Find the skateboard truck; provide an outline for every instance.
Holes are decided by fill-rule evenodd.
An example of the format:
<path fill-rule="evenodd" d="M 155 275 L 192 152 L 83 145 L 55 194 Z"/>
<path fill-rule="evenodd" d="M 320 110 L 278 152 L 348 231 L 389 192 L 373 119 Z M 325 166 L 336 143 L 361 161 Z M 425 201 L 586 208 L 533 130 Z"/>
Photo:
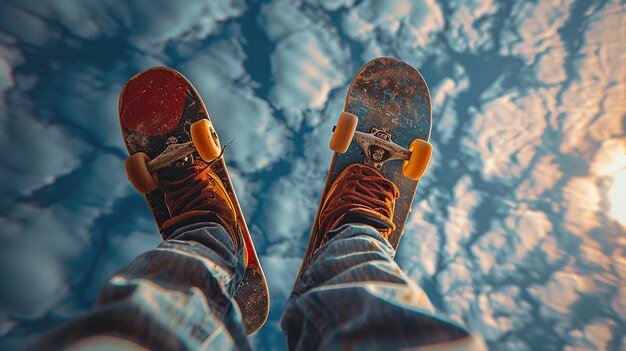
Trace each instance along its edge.
<path fill-rule="evenodd" d="M 128 178 L 132 184 L 139 192 L 144 193 L 154 190 L 157 186 L 158 178 L 155 172 L 172 164 L 179 160 L 187 157 L 196 151 L 206 162 L 210 162 L 220 157 L 222 150 L 216 133 L 211 123 L 208 119 L 200 119 L 192 124 L 190 130 L 192 141 L 179 144 L 174 143 L 167 146 L 163 152 L 151 160 L 147 154 L 140 152 L 131 155 L 125 162 L 125 166 Z"/>
<path fill-rule="evenodd" d="M 146 167 L 149 172 L 155 172 L 155 171 L 166 167 L 181 159 L 186 157 L 190 155 L 197 150 L 194 147 L 193 141 L 191 141 L 181 144 L 170 144 L 163 152 L 153 159 L 146 163 Z"/>
<path fill-rule="evenodd" d="M 383 163 L 387 161 L 396 159 L 409 160 L 411 155 L 410 151 L 393 142 L 391 139 L 391 135 L 384 130 L 373 127 L 371 133 L 364 133 L 356 130 L 353 138 L 365 153 L 364 163 L 377 169 L 381 168 Z"/>
<path fill-rule="evenodd" d="M 364 152 L 364 164 L 368 165 L 377 169 L 381 168 L 384 162 L 392 160 L 404 160 L 402 171 L 405 176 L 412 179 L 417 180 L 422 176 L 429 163 L 432 152 L 432 145 L 421 139 L 415 139 L 407 149 L 395 143 L 391 139 L 391 135 L 384 130 L 374 127 L 369 134 L 355 130 L 358 123 L 358 118 L 353 114 L 346 112 L 342 112 L 338 122 L 333 131 L 333 136 L 330 143 L 330 148 L 339 154 L 344 153 L 348 150 L 350 144 L 353 138 Z"/>

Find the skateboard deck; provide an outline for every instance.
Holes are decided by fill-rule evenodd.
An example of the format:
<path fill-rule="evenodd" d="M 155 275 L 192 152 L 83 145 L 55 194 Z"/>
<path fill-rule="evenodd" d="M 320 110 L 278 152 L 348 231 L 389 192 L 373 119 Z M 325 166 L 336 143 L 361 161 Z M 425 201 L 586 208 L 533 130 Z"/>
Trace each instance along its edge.
<path fill-rule="evenodd" d="M 429 90 L 425 81 L 419 72 L 409 64 L 393 58 L 383 57 L 372 60 L 364 65 L 355 76 L 349 88 L 343 110 L 358 117 L 356 133 L 362 133 L 382 139 L 389 140 L 403 148 L 409 148 L 414 139 L 429 140 L 431 125 L 431 100 Z M 396 227 L 387 239 L 395 249 L 398 245 L 411 207 L 418 182 L 403 175 L 403 159 L 386 158 L 390 156 L 381 150 L 380 162 L 374 162 L 372 158 L 367 159 L 361 145 L 353 139 L 345 153 L 340 154 L 335 152 L 332 159 L 313 227 L 300 272 L 308 266 L 316 249 L 325 233 L 318 233 L 318 219 L 322 205 L 325 201 L 328 192 L 338 175 L 348 166 L 355 163 L 365 163 L 377 169 L 383 176 L 391 181 L 398 187 L 400 195 L 395 204 L 393 220 Z"/>
<path fill-rule="evenodd" d="M 193 144 L 190 131 L 190 127 L 193 123 L 206 118 L 210 123 L 210 117 L 200 96 L 190 82 L 177 71 L 164 67 L 154 67 L 141 72 L 129 80 L 121 92 L 119 103 L 120 123 L 125 144 L 130 155 L 143 152 L 152 160 L 164 154 L 167 147 L 173 145 Z M 214 162 L 209 163 L 212 170 L 221 180 L 237 212 L 238 224 L 248 256 L 244 277 L 234 296 L 240 308 L 248 334 L 255 332 L 265 323 L 269 310 L 269 294 L 264 275 L 253 244 L 252 239 L 231 182 L 224 158 L 220 156 Z M 150 209 L 160 232 L 163 232 L 163 223 L 171 217 L 162 191 L 157 188 L 145 194 Z M 197 152 L 194 152 L 175 161 L 179 167 L 192 163 L 194 158 L 200 157 Z M 164 172 L 172 171 L 170 166 L 156 170 L 157 176 L 164 176 Z"/>

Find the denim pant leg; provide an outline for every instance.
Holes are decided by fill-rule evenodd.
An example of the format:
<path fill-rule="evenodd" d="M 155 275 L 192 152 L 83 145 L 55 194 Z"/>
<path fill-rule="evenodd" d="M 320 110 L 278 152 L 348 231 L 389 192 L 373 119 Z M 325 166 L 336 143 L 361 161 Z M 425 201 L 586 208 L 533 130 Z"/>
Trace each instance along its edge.
<path fill-rule="evenodd" d="M 302 275 L 289 299 L 280 325 L 287 335 L 288 348 L 292 350 L 342 350 L 346 349 L 363 350 L 387 350 L 425 348 L 436 346 L 437 350 L 454 349 L 484 349 L 482 338 L 472 336 L 462 326 L 435 314 L 432 306 L 424 291 L 408 278 L 393 260 L 394 251 L 390 244 L 374 228 L 364 225 L 344 225 L 336 230 L 336 235 L 317 251 L 310 266 Z"/>
<path fill-rule="evenodd" d="M 209 350 L 250 349 L 239 309 L 231 298 L 243 275 L 244 270 L 242 249 L 235 253 L 232 241 L 224 228 L 216 223 L 200 223 L 187 226 L 176 231 L 167 242 L 135 259 L 131 264 L 108 280 L 101 289 L 95 307 L 88 314 L 72 321 L 40 339 L 31 349 L 105 349 L 107 345 L 113 350 L 141 349 L 160 350 Z"/>

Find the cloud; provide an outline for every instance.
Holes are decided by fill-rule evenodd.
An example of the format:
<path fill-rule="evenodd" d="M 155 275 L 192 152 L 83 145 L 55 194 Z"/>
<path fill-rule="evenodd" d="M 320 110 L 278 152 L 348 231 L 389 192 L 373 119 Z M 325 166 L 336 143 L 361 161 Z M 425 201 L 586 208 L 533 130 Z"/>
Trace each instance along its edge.
<path fill-rule="evenodd" d="M 259 200 L 255 195 L 259 193 L 262 184 L 255 182 L 253 177 L 244 176 L 238 169 L 234 168 L 229 168 L 229 174 L 238 200 L 244 216 L 248 221 L 253 216 Z"/>
<path fill-rule="evenodd" d="M 451 3 L 451 13 L 446 15 L 446 20 L 449 24 L 449 28 L 446 32 L 446 37 L 452 49 L 456 51 L 473 51 L 490 49 L 494 46 L 493 39 L 490 35 L 494 25 L 495 16 L 493 16 L 498 9 L 499 4 L 492 1 L 460 1 Z"/>
<path fill-rule="evenodd" d="M 589 279 L 574 272 L 568 271 L 560 271 L 554 273 L 549 281 L 544 285 L 533 285 L 527 289 L 529 293 L 536 301 L 540 301 L 541 305 L 541 314 L 546 318 L 553 320 L 557 320 L 567 325 L 567 321 L 572 313 L 572 307 L 578 300 L 581 294 L 587 291 L 591 288 L 592 284 Z"/>
<path fill-rule="evenodd" d="M 181 72 L 192 79 L 192 83 L 197 89 L 204 101 L 210 116 L 223 145 L 230 141 L 235 141 L 225 152 L 226 162 L 234 162 L 238 169 L 245 173 L 253 172 L 268 167 L 285 156 L 291 147 L 290 135 L 284 124 L 273 116 L 273 110 L 266 101 L 256 96 L 253 90 L 251 81 L 243 66 L 244 55 L 239 45 L 232 42 L 220 41 L 197 53 L 191 59 L 179 65 Z"/>
<path fill-rule="evenodd" d="M 563 178 L 563 173 L 559 170 L 559 166 L 555 159 L 555 156 L 551 154 L 547 154 L 542 156 L 530 169 L 530 175 L 522 181 L 516 191 L 516 199 L 524 201 L 537 201 L 541 200 L 550 201 L 550 197 L 542 197 L 543 194 L 552 190 L 558 181 Z"/>
<path fill-rule="evenodd" d="M 61 128 L 55 125 L 50 125 L 35 118 L 34 102 L 29 95 L 37 81 L 36 77 L 20 76 L 18 81 L 14 87 L 4 92 L 6 109 L 3 106 L 0 121 L 2 128 L 0 135 L 0 158 L 3 166 L 0 170 L 0 174 L 4 180 L 0 186 L 3 202 L 9 202 L 20 196 L 30 195 L 34 191 L 42 187 L 53 183 L 57 177 L 70 173 L 78 167 L 81 161 L 76 149 L 88 149 L 85 145 Z M 12 76 L 12 70 L 7 70 L 7 77 Z"/>
<path fill-rule="evenodd" d="M 92 270 L 94 274 L 90 277 L 88 285 L 82 293 L 87 297 L 95 299 L 101 287 L 106 281 L 109 278 L 129 264 L 134 259 L 145 252 L 158 246 L 162 241 L 161 237 L 157 234 L 155 229 L 147 232 L 137 231 L 129 232 L 119 232 L 116 230 L 110 231 L 105 239 L 107 243 L 101 248 L 99 258 L 94 264 Z"/>
<path fill-rule="evenodd" d="M 301 3 L 285 0 L 274 0 L 267 4 L 263 5 L 259 18 L 259 20 L 269 38 L 273 40 L 280 40 L 285 38 L 292 34 L 309 29 L 314 23 L 313 19 L 300 9 Z"/>
<path fill-rule="evenodd" d="M 17 203 L 7 210 L 1 220 L 4 228 L 3 238 L 4 244 L 2 257 L 7 260 L 2 267 L 13 267 L 2 271 L 0 278 L 0 284 L 3 288 L 3 308 L 10 318 L 29 319 L 40 317 L 70 293 L 71 283 L 76 277 L 68 278 L 69 273 L 75 274 L 73 264 L 81 259 L 91 244 L 92 227 L 96 219 L 111 209 L 115 200 L 125 194 L 130 190 L 124 174 L 121 159 L 107 154 L 96 154 L 93 159 L 74 171 L 63 180 L 50 186 L 52 192 L 60 191 L 63 195 L 63 202 L 55 203 L 49 206 Z M 20 290 L 29 290 L 29 294 L 19 293 Z"/>
<path fill-rule="evenodd" d="M 570 331 L 567 346 L 563 349 L 568 351 L 573 350 L 607 350 L 613 338 L 612 328 L 615 328 L 615 324 L 612 320 L 606 319 L 601 319 L 593 322 L 580 329 L 574 329 Z"/>
<path fill-rule="evenodd" d="M 354 4 L 355 0 L 304 0 L 307 2 L 312 5 L 317 5 L 321 6 L 325 9 L 331 11 L 335 11 L 343 7 L 350 7 Z"/>
<path fill-rule="evenodd" d="M 532 319 L 531 310 L 532 306 L 522 298 L 522 291 L 519 287 L 513 286 L 506 286 L 493 289 L 489 288 L 481 293 L 477 298 L 477 316 L 472 320 L 472 324 L 480 329 L 484 338 L 489 341 L 494 341 L 499 339 L 511 331 L 516 330 L 522 327 Z"/>
<path fill-rule="evenodd" d="M 510 210 L 508 215 L 502 221 L 492 220 L 490 230 L 478 238 L 471 249 L 472 254 L 476 257 L 477 263 L 483 272 L 495 279 L 500 280 L 515 273 L 520 265 L 525 270 L 537 270 L 541 271 L 540 265 L 552 264 L 561 258 L 561 251 L 550 236 L 553 226 L 544 212 L 529 209 L 525 204 Z M 539 259 L 536 254 L 541 254 Z"/>
<path fill-rule="evenodd" d="M 626 69 L 622 63 L 626 58 L 623 42 L 619 41 L 614 34 L 626 32 L 626 24 L 620 11 L 620 6 L 616 4 L 609 4 L 589 20 L 589 30 L 585 33 L 584 40 L 580 50 L 581 58 L 576 61 L 577 78 L 570 83 L 563 93 L 561 110 L 564 115 L 561 119 L 562 123 L 563 138 L 559 150 L 564 153 L 572 153 L 591 159 L 591 153 L 597 149 L 596 145 L 606 140 L 620 134 L 615 131 L 623 131 L 622 119 L 626 109 L 623 104 L 626 87 L 626 82 L 623 78 L 626 74 Z"/>
<path fill-rule="evenodd" d="M 310 163 L 307 159 L 298 159 L 293 161 L 291 173 L 283 177 L 268 190 L 267 207 L 263 210 L 266 226 L 268 230 L 267 236 L 270 243 L 289 242 L 293 244 L 293 239 L 308 236 L 319 202 L 327 170 Z"/>
<path fill-rule="evenodd" d="M 464 244 L 466 244 L 471 235 L 473 228 L 472 213 L 475 207 L 479 204 L 480 198 L 478 194 L 471 189 L 471 178 L 464 176 L 457 183 L 454 189 L 454 201 L 447 207 L 448 219 L 444 224 L 445 236 L 445 244 L 444 248 L 447 259 L 453 259 L 459 252 Z"/>
<path fill-rule="evenodd" d="M 600 209 L 601 198 L 593 177 L 574 177 L 563 187 L 563 197 L 564 199 L 563 206 L 565 210 L 565 226 L 568 230 L 577 235 L 582 236 L 595 227 L 599 225 L 598 213 Z"/>
<path fill-rule="evenodd" d="M 336 41 L 336 35 L 318 24 L 308 30 L 295 33 L 278 42 L 272 57 L 272 70 L 275 80 L 275 84 L 270 93 L 270 99 L 279 109 L 293 110 L 318 109 L 322 107 L 326 101 L 330 92 L 341 85 L 348 78 L 344 72 L 346 65 L 347 51 Z"/>
<path fill-rule="evenodd" d="M 467 147 L 466 152 L 471 156 L 477 157 L 481 164 L 481 171 L 484 178 L 488 180 L 496 179 L 506 182 L 521 176 L 522 172 L 529 166 L 536 154 L 536 149 L 541 143 L 541 138 L 547 126 L 546 119 L 547 112 L 544 95 L 556 93 L 543 89 L 525 92 L 509 92 L 485 103 L 479 111 L 472 111 L 473 119 L 469 129 L 462 143 Z"/>
<path fill-rule="evenodd" d="M 4 132 L 0 134 L 0 147 L 11 152 L 1 152 L 0 156 L 3 166 L 0 170 L 0 175 L 4 180 L 0 186 L 0 191 L 3 195 L 0 203 L 6 203 L 22 196 L 30 195 L 36 190 L 51 184 L 59 177 L 70 173 L 77 168 L 81 160 L 74 150 L 82 144 L 55 126 L 47 126 L 27 116 L 21 116 L 12 118 L 3 125 Z M 20 144 L 19 148 L 11 146 Z"/>
<path fill-rule="evenodd" d="M 624 7 L 618 2 L 590 3 L 566 1 L 505 4 L 488 2 L 452 2 L 440 6 L 436 1 L 275 1 L 247 7 L 244 1 L 186 1 L 168 4 L 162 1 L 59 1 L 9 0 L 0 4 L 0 144 L 1 207 L 0 262 L 20 264 L 19 270 L 0 269 L 0 348 L 14 349 L 54 320 L 67 319 L 88 308 L 101 282 L 135 255 L 156 245 L 160 240 L 142 196 L 132 191 L 122 169 L 124 150 L 117 123 L 117 96 L 126 79 L 152 65 L 169 65 L 184 72 L 198 88 L 216 125 L 222 144 L 234 139 L 225 156 L 268 277 L 273 305 L 268 325 L 254 338 L 267 349 L 284 343 L 277 325 L 282 307 L 297 272 L 332 154 L 327 147 L 331 129 L 341 111 L 349 82 L 363 62 L 380 55 L 396 56 L 422 69 L 433 91 L 435 161 L 420 187 L 396 259 L 412 278 L 423 283 L 436 305 L 486 335 L 493 349 L 607 348 L 623 341 L 616 333 L 624 322 L 625 239 L 618 220 L 623 149 L 624 44 L 616 33 L 624 33 Z M 38 289 L 21 294 L 9 282 Z M 250 31 L 265 30 L 256 38 L 247 38 Z M 267 33 L 268 42 L 253 42 Z M 267 50 L 256 51 L 256 45 L 268 45 Z M 46 267 L 36 271 L 30 263 Z M 270 78 L 257 74 L 266 69 Z"/>
<path fill-rule="evenodd" d="M 12 245 L 2 246 L 0 259 L 0 308 L 4 314 L 17 317 L 34 319 L 43 316 L 47 311 L 64 297 L 68 290 L 65 273 L 59 261 L 54 257 L 50 255 L 49 251 L 42 247 L 33 247 L 26 251 Z M 2 323 L 7 316 L 2 316 Z"/>
<path fill-rule="evenodd" d="M 611 305 L 613 309 L 622 320 L 626 320 L 626 287 L 620 287 L 616 294 L 614 296 L 612 302 L 611 300 Z"/>
<path fill-rule="evenodd" d="M 431 0 L 410 1 L 404 0 L 384 1 L 372 0 L 361 2 L 355 6 L 344 16 L 342 25 L 344 33 L 353 40 L 361 43 L 360 60 L 367 61 L 380 56 L 394 56 L 404 60 L 416 67 L 421 67 L 427 54 L 437 49 L 436 34 L 444 28 L 444 21 L 442 11 L 435 1 Z"/>
<path fill-rule="evenodd" d="M 466 74 L 462 66 L 455 66 L 453 77 L 443 79 L 437 86 L 433 88 L 431 92 L 432 100 L 432 112 L 435 129 L 437 133 L 433 133 L 432 138 L 438 140 L 445 144 L 449 144 L 452 140 L 455 131 L 459 123 L 456 111 L 457 97 L 460 93 L 467 91 L 470 85 Z"/>
<path fill-rule="evenodd" d="M 283 277 L 283 279 L 268 279 L 268 286 L 270 291 L 270 295 L 273 301 L 285 301 L 290 294 L 297 274 L 299 270 L 302 259 L 299 257 L 285 257 L 279 254 L 273 254 L 270 256 L 263 256 L 260 258 L 266 277 Z M 279 305 L 273 307 L 282 311 L 283 306 Z"/>
<path fill-rule="evenodd" d="M 438 288 L 442 295 L 444 305 L 443 310 L 452 318 L 458 321 L 463 321 L 472 316 L 472 305 L 475 303 L 476 293 L 474 286 L 475 281 L 472 277 L 471 273 L 472 269 L 471 265 L 464 256 L 459 255 L 440 272 L 437 277 Z"/>
<path fill-rule="evenodd" d="M 402 45 L 410 47 L 426 46 L 436 32 L 443 28 L 443 16 L 439 7 L 434 1 L 430 0 L 411 1 L 403 0 L 385 1 L 371 0 L 362 2 L 353 8 L 343 22 L 345 32 L 351 37 L 358 40 L 365 41 L 372 39 L 375 35 L 377 30 L 390 34 L 400 34 L 404 40 Z"/>
<path fill-rule="evenodd" d="M 219 23 L 233 17 L 241 15 L 246 5 L 241 1 L 223 1 L 201 2 L 190 0 L 179 1 L 175 3 L 160 0 L 147 2 L 141 0 L 125 1 L 116 0 L 107 2 L 97 1 L 57 1 L 43 2 L 35 0 L 11 1 L 2 6 L 4 29 L 9 32 L 17 34 L 20 40 L 31 45 L 42 47 L 51 47 L 60 40 L 67 40 L 64 31 L 84 40 L 93 40 L 113 37 L 122 33 L 127 33 L 127 39 L 134 45 L 147 52 L 160 52 L 167 42 L 174 39 L 191 40 L 203 39 L 214 32 Z"/>
<path fill-rule="evenodd" d="M 419 281 L 425 276 L 432 277 L 436 272 L 438 268 L 438 260 L 441 239 L 439 235 L 438 227 L 431 223 L 426 217 L 434 212 L 427 200 L 423 200 L 418 203 L 413 205 L 413 208 L 405 225 L 405 229 L 398 249 L 398 253 L 396 259 L 400 266 L 412 277 Z"/>
<path fill-rule="evenodd" d="M 534 63 L 538 55 L 547 51 L 552 47 L 557 47 L 561 46 L 558 30 L 562 27 L 569 18 L 570 8 L 573 2 L 572 0 L 561 0 L 559 1 L 551 1 L 532 3 L 519 3 L 515 4 L 512 12 L 514 16 L 512 20 L 514 24 L 510 27 L 511 33 L 505 33 L 501 37 L 501 48 L 500 53 L 504 55 L 515 55 L 524 58 L 528 64 Z"/>

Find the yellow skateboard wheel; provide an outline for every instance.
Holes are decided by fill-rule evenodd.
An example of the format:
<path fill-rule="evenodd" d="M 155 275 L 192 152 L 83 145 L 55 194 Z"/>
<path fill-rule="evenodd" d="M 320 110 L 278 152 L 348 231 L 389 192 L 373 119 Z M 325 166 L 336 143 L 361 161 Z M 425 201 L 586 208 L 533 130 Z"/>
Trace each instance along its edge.
<path fill-rule="evenodd" d="M 211 122 L 207 119 L 202 119 L 193 123 L 190 130 L 192 140 L 197 151 L 204 161 L 209 162 L 215 160 L 221 153 L 221 148 L 217 134 Z"/>
<path fill-rule="evenodd" d="M 358 121 L 358 117 L 348 112 L 342 112 L 333 133 L 330 143 L 329 147 L 337 153 L 341 154 L 345 153 L 348 149 L 356 130 L 356 128 Z"/>
<path fill-rule="evenodd" d="M 150 160 L 149 156 L 142 152 L 138 152 L 127 158 L 125 162 L 125 169 L 129 180 L 138 192 L 144 194 L 153 190 L 156 189 L 158 180 L 156 173 L 150 173 L 148 170 L 146 165 Z"/>
<path fill-rule="evenodd" d="M 409 150 L 411 153 L 409 160 L 405 160 L 403 164 L 402 171 L 403 175 L 410 179 L 417 180 L 421 178 L 429 164 L 432 152 L 432 144 L 429 143 L 421 139 L 416 139 L 410 144 Z"/>

